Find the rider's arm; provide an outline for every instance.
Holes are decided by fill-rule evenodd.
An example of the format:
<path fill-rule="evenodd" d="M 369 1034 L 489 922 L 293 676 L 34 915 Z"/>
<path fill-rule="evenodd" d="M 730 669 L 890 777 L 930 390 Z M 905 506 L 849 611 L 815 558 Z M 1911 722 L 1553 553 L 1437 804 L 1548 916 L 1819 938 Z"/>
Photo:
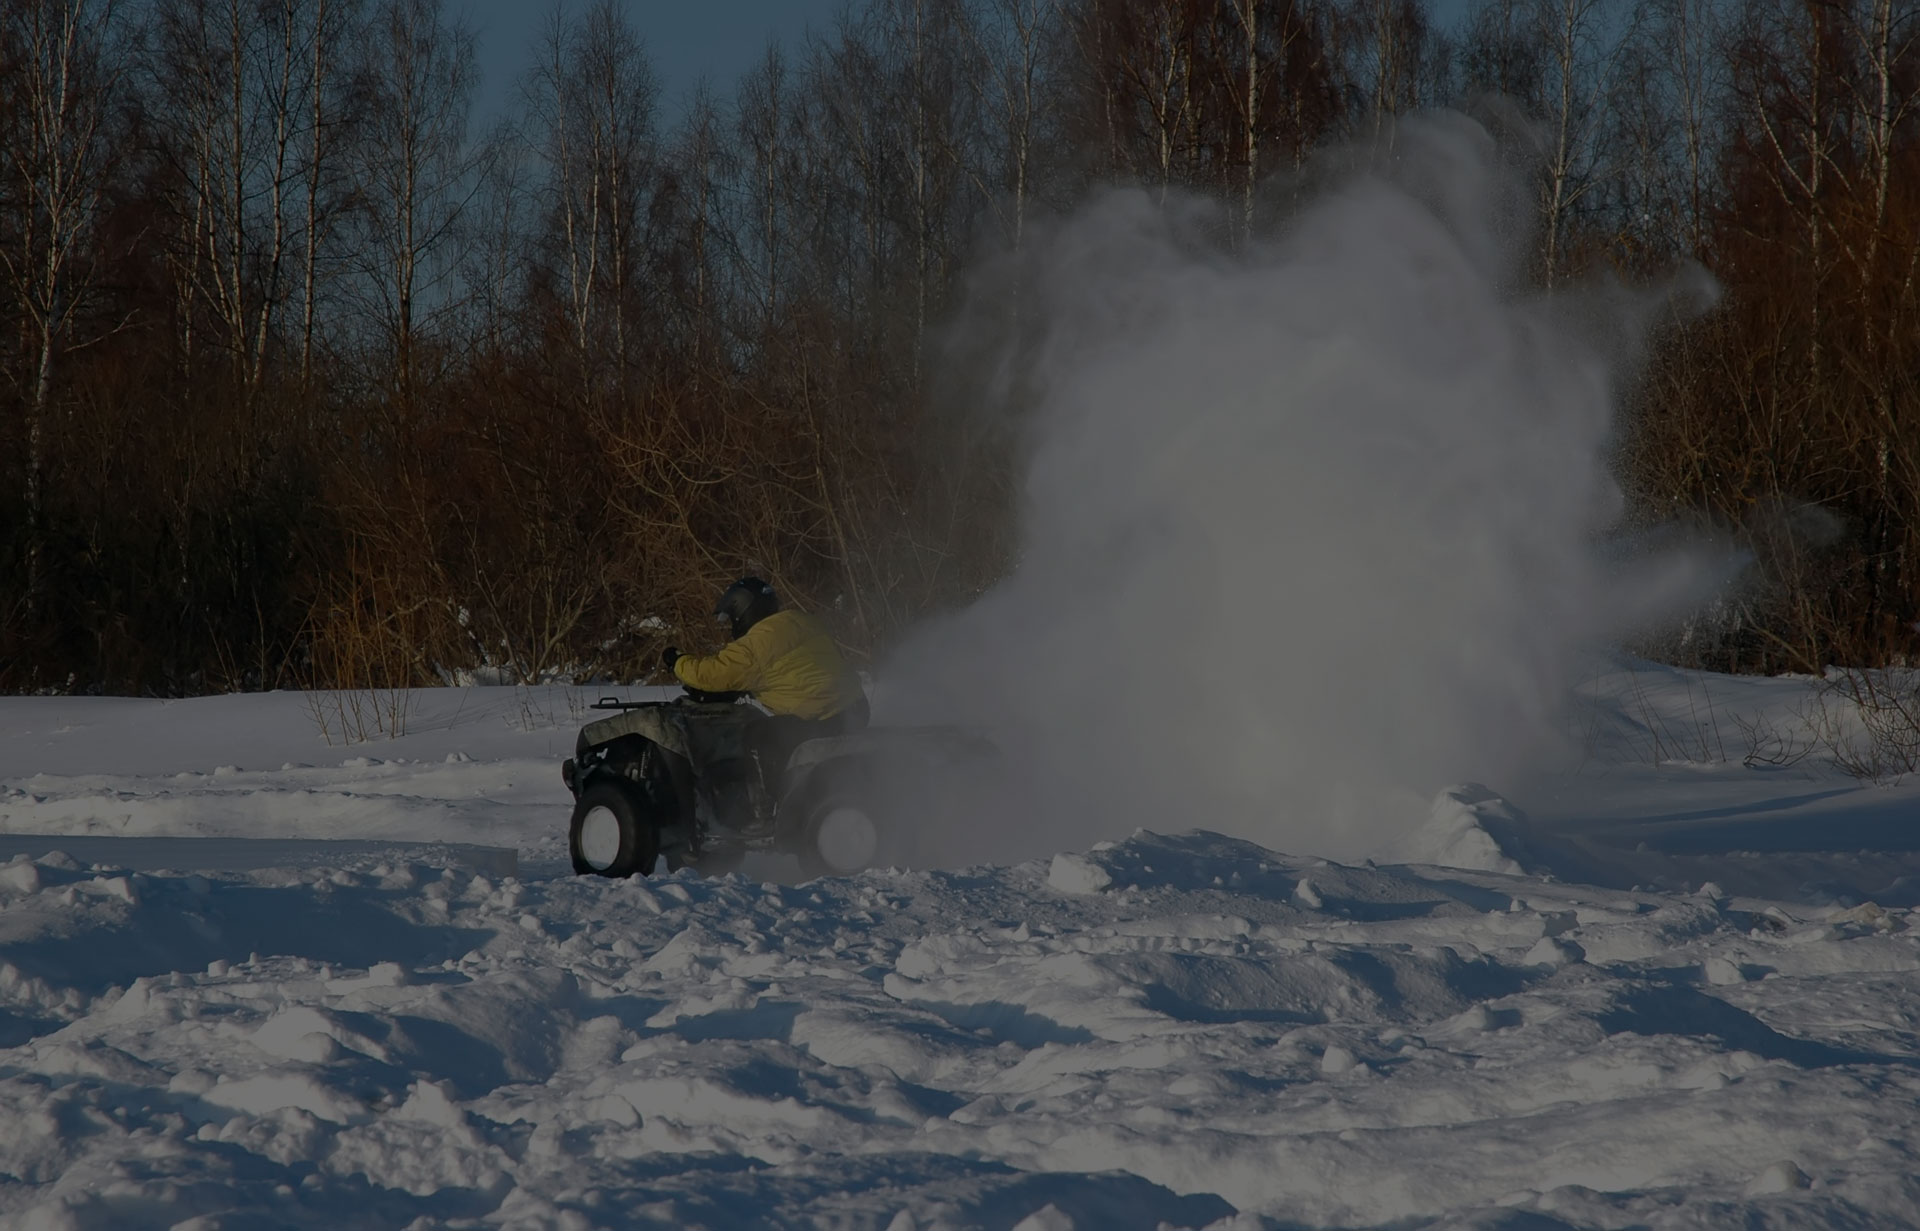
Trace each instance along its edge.
<path fill-rule="evenodd" d="M 682 655 L 674 662 L 673 673 L 682 683 L 705 692 L 751 691 L 759 684 L 759 659 L 745 638 L 729 643 L 713 656 Z"/>

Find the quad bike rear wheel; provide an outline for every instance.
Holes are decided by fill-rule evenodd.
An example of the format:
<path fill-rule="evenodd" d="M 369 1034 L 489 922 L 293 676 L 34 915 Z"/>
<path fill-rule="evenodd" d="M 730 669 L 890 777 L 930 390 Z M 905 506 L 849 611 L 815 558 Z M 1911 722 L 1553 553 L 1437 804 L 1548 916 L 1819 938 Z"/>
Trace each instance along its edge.
<path fill-rule="evenodd" d="M 808 809 L 799 836 L 796 851 L 804 874 L 809 878 L 850 875 L 877 864 L 890 853 L 890 831 L 883 815 L 860 793 L 841 787 L 823 792 Z"/>
<path fill-rule="evenodd" d="M 658 836 L 651 822 L 640 787 L 619 779 L 601 777 L 589 782 L 578 796 L 570 824 L 570 856 L 575 873 L 618 878 L 651 874 L 658 854 Z"/>

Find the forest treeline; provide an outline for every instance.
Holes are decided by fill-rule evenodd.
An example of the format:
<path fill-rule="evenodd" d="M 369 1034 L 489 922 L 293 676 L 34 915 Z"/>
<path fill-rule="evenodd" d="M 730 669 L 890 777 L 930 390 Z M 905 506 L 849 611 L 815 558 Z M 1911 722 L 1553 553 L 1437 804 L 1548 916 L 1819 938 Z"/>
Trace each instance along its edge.
<path fill-rule="evenodd" d="M 1017 413 L 975 413 L 1018 396 L 954 359 L 948 321 L 985 254 L 1018 253 L 1037 228 L 1108 183 L 1194 190 L 1214 197 L 1224 245 L 1282 219 L 1316 149 L 1391 138 L 1393 117 L 1441 104 L 1518 117 L 1541 212 L 1531 275 L 1543 285 L 1597 273 L 1640 281 L 1697 258 L 1725 288 L 1713 311 L 1662 327 L 1633 393 L 1619 458 L 1639 526 L 1700 526 L 1754 549 L 1749 581 L 1665 648 L 1688 661 L 1752 671 L 1903 660 L 1920 640 L 1920 7 L 1911 0 L 1480 0 L 1445 27 L 1422 0 L 867 0 L 799 45 L 770 50 L 733 89 L 664 100 L 642 28 L 612 0 L 556 8 L 497 115 L 479 116 L 473 36 L 443 0 L 0 0 L 0 688 L 178 693 L 277 686 L 399 687 L 482 666 L 527 681 L 562 671 L 640 677 L 736 573 L 761 569 L 864 649 L 992 584 L 1016 552 Z M 999 297 L 1004 330 L 1019 331 L 1017 286 Z"/>

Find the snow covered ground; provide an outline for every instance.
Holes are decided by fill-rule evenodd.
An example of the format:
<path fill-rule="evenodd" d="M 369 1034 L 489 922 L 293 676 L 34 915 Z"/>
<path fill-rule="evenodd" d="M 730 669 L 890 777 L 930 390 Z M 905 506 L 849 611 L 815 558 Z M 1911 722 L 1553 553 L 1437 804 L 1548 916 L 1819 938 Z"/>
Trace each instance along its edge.
<path fill-rule="evenodd" d="M 559 772 L 590 691 L 486 689 L 418 693 L 405 737 L 329 747 L 298 693 L 190 700 L 0 698 L 0 841 L 30 852 L 0 866 L 0 1222 L 9 1227 L 519 1227 L 1015 1229 L 1914 1227 L 1920 1214 L 1920 787 L 1860 784 L 1810 758 L 1769 766 L 1746 732 L 1758 718 L 1782 732 L 1803 712 L 1806 681 L 1721 679 L 1619 662 L 1593 673 L 1567 764 L 1528 781 L 1440 791 L 1429 823 L 1372 863 L 1340 864 L 1208 832 L 1146 833 L 1028 863 L 794 883 L 774 861 L 743 876 L 606 881 L 567 874 Z M 103 836 L 283 841 L 88 842 Z"/>

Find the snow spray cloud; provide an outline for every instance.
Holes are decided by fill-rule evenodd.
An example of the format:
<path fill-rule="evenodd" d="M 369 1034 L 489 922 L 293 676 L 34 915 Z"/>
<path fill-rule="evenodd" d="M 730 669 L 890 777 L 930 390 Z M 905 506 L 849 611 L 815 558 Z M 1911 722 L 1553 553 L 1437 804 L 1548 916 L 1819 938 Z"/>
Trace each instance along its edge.
<path fill-rule="evenodd" d="M 1008 579 L 967 610 L 921 632 L 885 668 L 896 714 L 979 722 L 993 727 L 1020 777 L 1018 807 L 972 818 L 947 859 L 1009 858 L 1147 828 L 1228 830 L 1288 849 L 1352 857 L 1377 850 L 1416 820 L 1436 788 L 1466 778 L 1498 783 L 1552 746 L 1575 652 L 1671 596 L 1676 571 L 1602 565 L 1594 544 L 1622 504 L 1608 467 L 1616 377 L 1661 298 L 1595 290 L 1543 298 L 1520 287 L 1530 228 L 1527 186 L 1482 126 L 1457 114 L 1408 121 L 1387 156 L 1361 155 L 1273 239 L 1230 252 L 1206 238 L 1218 215 L 1136 190 L 1110 193 L 1034 245 L 1028 382 L 1036 391 L 1018 562 Z"/>

